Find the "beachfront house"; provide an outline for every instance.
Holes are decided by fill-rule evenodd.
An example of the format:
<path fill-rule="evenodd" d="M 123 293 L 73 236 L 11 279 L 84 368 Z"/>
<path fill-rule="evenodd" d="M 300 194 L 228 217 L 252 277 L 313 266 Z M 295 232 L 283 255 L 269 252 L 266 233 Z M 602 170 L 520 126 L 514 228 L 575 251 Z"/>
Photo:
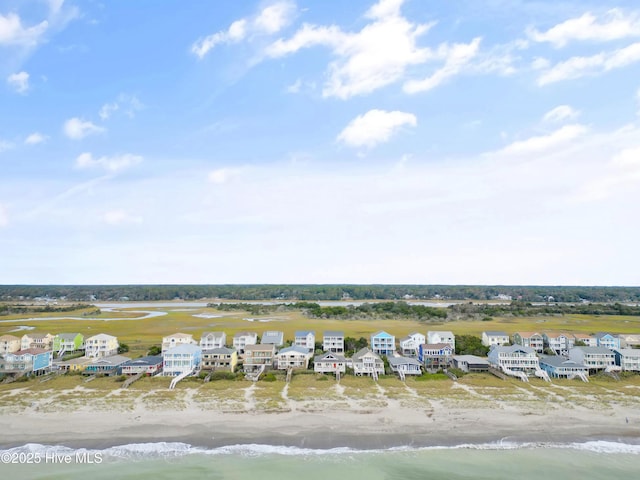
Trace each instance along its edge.
<path fill-rule="evenodd" d="M 420 345 L 418 357 L 419 362 L 428 370 L 432 371 L 441 369 L 450 366 L 452 357 L 454 353 L 454 351 L 450 344 L 446 343 L 440 343 L 436 344 L 426 344 Z"/>
<path fill-rule="evenodd" d="M 537 332 L 517 332 L 513 334 L 513 344 L 529 347 L 533 349 L 538 353 L 542 353 L 544 349 L 544 339 L 543 335 Z"/>
<path fill-rule="evenodd" d="M 87 365 L 83 373 L 86 375 L 102 375 L 106 376 L 119 375 L 122 373 L 122 366 L 131 360 L 131 358 L 120 355 L 112 355 L 108 356 L 101 356 L 94 359 Z"/>
<path fill-rule="evenodd" d="M 591 335 L 580 333 L 573 333 L 574 341 L 574 346 L 583 346 L 594 347 L 598 346 L 596 337 Z M 578 342 L 585 344 L 583 345 L 579 345 Z"/>
<path fill-rule="evenodd" d="M 393 355 L 396 349 L 395 346 L 395 336 L 392 335 L 384 331 L 378 331 L 370 336 L 370 344 L 372 352 L 378 355 L 389 356 Z"/>
<path fill-rule="evenodd" d="M 245 332 L 237 332 L 233 338 L 233 346 L 239 354 L 243 354 L 246 346 L 249 345 L 253 345 L 257 344 L 257 340 L 258 336 L 256 332 Z"/>
<path fill-rule="evenodd" d="M 202 350 L 200 346 L 188 343 L 184 343 L 171 348 L 163 353 L 163 365 L 162 367 L 164 376 L 178 376 L 184 373 L 189 372 L 195 373 L 200 369 L 202 360 Z"/>
<path fill-rule="evenodd" d="M 345 357 L 339 354 L 331 352 L 325 352 L 325 353 L 314 358 L 314 372 L 321 373 L 330 373 L 334 374 L 338 373 L 345 374 L 347 361 Z"/>
<path fill-rule="evenodd" d="M 620 340 L 620 348 L 640 348 L 640 334 L 620 334 L 618 336 Z"/>
<path fill-rule="evenodd" d="M 616 365 L 620 366 L 622 371 L 629 371 L 640 372 L 640 349 L 620 349 L 614 351 Z"/>
<path fill-rule="evenodd" d="M 265 344 L 271 344 L 277 347 L 283 346 L 284 342 L 284 333 L 281 331 L 265 331 L 262 336 L 260 343 L 264 345 Z"/>
<path fill-rule="evenodd" d="M 53 365 L 53 370 L 59 370 L 65 372 L 83 372 L 88 365 L 94 360 L 83 356 L 80 357 L 62 361 L 56 360 Z"/>
<path fill-rule="evenodd" d="M 454 355 L 452 358 L 452 362 L 454 367 L 468 373 L 475 372 L 484 372 L 488 371 L 489 367 L 489 363 L 487 359 L 473 355 Z"/>
<path fill-rule="evenodd" d="M 589 376 L 589 370 L 586 366 L 575 361 L 562 356 L 552 355 L 541 355 L 539 359 L 540 368 L 548 373 L 549 377 L 554 378 L 564 378 L 571 379 L 576 377 L 583 378 L 583 379 Z"/>
<path fill-rule="evenodd" d="M 612 350 L 605 347 L 575 347 L 569 350 L 569 358 L 579 364 L 585 365 L 589 370 L 590 374 L 594 374 L 599 370 L 607 370 L 607 369 L 615 366 L 615 355 Z"/>
<path fill-rule="evenodd" d="M 597 342 L 597 346 L 606 348 L 612 350 L 621 349 L 620 338 L 618 335 L 614 335 L 609 333 L 600 332 L 595 335 Z"/>
<path fill-rule="evenodd" d="M 445 343 L 450 345 L 455 353 L 455 335 L 450 331 L 428 331 L 426 341 L 422 343 L 431 344 Z"/>
<path fill-rule="evenodd" d="M 402 356 L 415 358 L 418 356 L 418 352 L 419 346 L 426 342 L 426 336 L 422 334 L 417 332 L 413 332 L 399 341 L 400 352 Z"/>
<path fill-rule="evenodd" d="M 37 348 L 31 348 L 20 350 L 13 352 L 4 354 L 4 358 L 0 362 L 0 373 L 13 374 L 19 375 L 32 373 L 37 375 L 48 372 L 52 368 L 53 355 L 53 351 Z"/>
<path fill-rule="evenodd" d="M 202 352 L 202 369 L 207 370 L 218 371 L 235 372 L 238 362 L 238 354 L 236 350 L 231 348 L 221 347 L 212 349 L 204 350 Z"/>
<path fill-rule="evenodd" d="M 274 359 L 275 357 L 276 349 L 274 344 L 258 344 L 254 345 L 246 345 L 245 347 L 243 361 L 243 369 L 244 373 L 252 373 L 264 367 L 265 371 L 273 368 Z"/>
<path fill-rule="evenodd" d="M 118 354 L 119 343 L 117 337 L 102 333 L 85 339 L 85 356 L 91 358 L 95 358 L 112 356 Z"/>
<path fill-rule="evenodd" d="M 84 336 L 80 333 L 58 333 L 53 340 L 53 349 L 59 359 L 67 353 L 74 353 L 81 350 L 84 350 Z"/>
<path fill-rule="evenodd" d="M 39 348 L 45 350 L 52 350 L 53 346 L 53 342 L 54 336 L 48 333 L 44 334 L 40 333 L 30 333 L 23 335 L 21 341 L 21 349 L 24 350 L 32 348 Z"/>
<path fill-rule="evenodd" d="M 340 331 L 323 331 L 323 351 L 327 352 L 331 352 L 340 354 L 344 354 L 345 350 L 344 343 L 344 332 Z"/>
<path fill-rule="evenodd" d="M 502 331 L 482 331 L 482 344 L 488 347 L 497 346 L 502 346 L 509 345 L 510 341 L 509 336 L 506 332 Z"/>
<path fill-rule="evenodd" d="M 21 339 L 15 336 L 11 335 L 2 335 L 0 338 L 0 355 L 2 355 L 19 351 L 21 348 Z"/>
<path fill-rule="evenodd" d="M 544 343 L 544 347 L 554 351 L 556 355 L 567 356 L 570 349 L 574 347 L 575 341 L 575 337 L 569 334 L 553 332 L 554 333 L 545 332 L 543 335 Z"/>
<path fill-rule="evenodd" d="M 394 373 L 400 373 L 404 375 L 421 375 L 422 373 L 421 363 L 417 359 L 409 357 L 397 356 L 389 356 L 388 359 L 389 365 L 391 369 Z"/>
<path fill-rule="evenodd" d="M 145 374 L 148 376 L 152 376 L 158 374 L 162 369 L 163 358 L 160 354 L 155 356 L 146 356 L 130 360 L 121 365 L 121 373 L 124 375 L 130 375 Z"/>
<path fill-rule="evenodd" d="M 200 346 L 203 350 L 208 350 L 221 348 L 225 347 L 226 343 L 226 332 L 204 332 L 201 337 L 200 342 Z"/>
<path fill-rule="evenodd" d="M 276 368 L 280 370 L 297 369 L 308 369 L 310 359 L 312 358 L 312 351 L 305 347 L 294 345 L 280 350 L 276 355 Z"/>
<path fill-rule="evenodd" d="M 305 348 L 312 352 L 315 350 L 315 331 L 296 331 L 294 338 L 294 345 Z"/>
<path fill-rule="evenodd" d="M 162 355 L 167 351 L 180 345 L 197 345 L 197 342 L 193 339 L 193 335 L 189 334 L 180 333 L 176 333 L 171 335 L 163 337 L 162 342 Z"/>
<path fill-rule="evenodd" d="M 490 365 L 501 370 L 506 371 L 524 372 L 528 375 L 534 374 L 539 368 L 539 360 L 535 352 L 532 348 L 519 345 L 514 345 L 506 346 L 496 345 L 489 351 L 488 358 Z"/>
<path fill-rule="evenodd" d="M 384 363 L 380 356 L 368 348 L 366 347 L 353 354 L 352 361 L 354 375 L 359 376 L 371 376 L 375 378 L 385 373 L 384 368 Z"/>

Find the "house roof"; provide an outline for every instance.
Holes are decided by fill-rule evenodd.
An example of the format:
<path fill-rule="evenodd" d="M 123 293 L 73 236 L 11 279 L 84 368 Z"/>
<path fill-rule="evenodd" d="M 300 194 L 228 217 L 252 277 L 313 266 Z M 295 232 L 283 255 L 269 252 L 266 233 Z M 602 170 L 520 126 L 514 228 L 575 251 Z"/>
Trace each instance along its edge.
<path fill-rule="evenodd" d="M 267 331 L 262 334 L 261 340 L 262 344 L 274 343 L 274 344 L 278 343 L 282 343 L 284 338 L 284 333 L 281 331 Z"/>
<path fill-rule="evenodd" d="M 379 331 L 374 334 L 371 335 L 372 338 L 376 337 L 387 338 L 394 338 L 394 336 L 384 331 Z"/>
<path fill-rule="evenodd" d="M 83 339 L 83 335 L 79 333 L 61 333 L 57 335 L 61 340 L 70 341 L 75 340 L 75 339 L 79 334 Z"/>
<path fill-rule="evenodd" d="M 587 339 L 591 339 L 595 338 L 594 336 L 586 334 L 580 333 L 575 333 L 572 335 L 576 338 Z"/>
<path fill-rule="evenodd" d="M 574 347 L 574 349 L 583 351 L 584 353 L 589 354 L 613 354 L 613 351 L 605 347 L 595 347 L 583 346 L 585 347 L 579 346 L 581 347 Z"/>
<path fill-rule="evenodd" d="M 117 355 L 107 357 L 103 357 L 96 359 L 91 362 L 92 365 L 100 365 L 98 364 L 107 365 L 118 366 L 123 364 L 131 360 L 131 358 L 125 356 Z"/>
<path fill-rule="evenodd" d="M 310 353 L 308 349 L 303 347 L 297 346 L 294 345 L 280 350 L 277 354 L 293 353 L 297 353 L 307 355 Z"/>
<path fill-rule="evenodd" d="M 473 355 L 457 355 L 453 356 L 454 360 L 461 361 L 465 362 L 469 364 L 473 364 L 477 365 L 479 364 L 484 365 L 488 365 L 489 363 L 487 359 Z"/>
<path fill-rule="evenodd" d="M 509 336 L 506 332 L 502 331 L 484 331 L 483 333 L 487 335 L 488 336 L 504 336 L 508 337 Z"/>
<path fill-rule="evenodd" d="M 381 361 L 381 358 L 375 353 L 367 347 L 364 347 L 353 355 L 352 359 L 354 360 L 358 360 L 365 355 L 369 355 L 375 357 Z"/>
<path fill-rule="evenodd" d="M 0 341 L 18 341 L 18 343 L 21 339 L 18 337 L 11 335 L 4 335 L 0 336 Z"/>
<path fill-rule="evenodd" d="M 245 346 L 245 352 L 248 351 L 274 351 L 275 349 L 275 345 L 270 343 L 266 344 L 254 344 Z"/>
<path fill-rule="evenodd" d="M 404 357 L 400 356 L 389 356 L 388 359 L 389 364 L 394 366 L 403 365 L 407 364 L 421 366 L 420 362 L 413 358 Z"/>
<path fill-rule="evenodd" d="M 117 337 L 110 335 L 102 333 L 89 337 L 85 339 L 85 342 L 98 339 L 99 340 L 110 340 L 117 339 Z"/>
<path fill-rule="evenodd" d="M 440 350 L 446 348 L 453 350 L 450 344 L 448 343 L 437 343 L 435 344 L 423 344 L 422 347 L 423 350 Z"/>
<path fill-rule="evenodd" d="M 222 348 L 218 348 L 203 350 L 203 354 L 223 354 L 228 355 L 232 354 L 236 352 L 236 349 L 232 348 L 220 347 Z"/>
<path fill-rule="evenodd" d="M 83 356 L 63 361 L 54 361 L 54 364 L 59 365 L 82 365 L 91 363 L 93 359 L 88 357 Z"/>
<path fill-rule="evenodd" d="M 519 351 L 524 352 L 528 354 L 536 354 L 536 352 L 533 348 L 525 346 L 517 345 L 510 345 L 508 346 L 494 346 L 490 352 L 490 355 L 495 352 L 502 352 L 513 353 Z"/>
<path fill-rule="evenodd" d="M 201 347 L 197 345 L 189 344 L 181 344 L 167 350 L 163 355 L 176 354 L 193 354 L 199 351 L 201 351 Z"/>
<path fill-rule="evenodd" d="M 310 333 L 315 335 L 315 332 L 313 331 L 308 331 L 302 330 L 304 331 L 296 331 L 294 335 L 296 336 L 294 337 L 305 337 Z"/>
<path fill-rule="evenodd" d="M 314 357 L 314 362 L 318 362 L 329 361 L 334 360 L 338 362 L 346 362 L 346 358 L 344 356 L 331 352 L 327 352 L 322 355 L 321 355 Z"/>
<path fill-rule="evenodd" d="M 562 336 L 566 337 L 567 338 L 573 335 L 563 332 L 553 332 L 549 333 L 545 332 L 544 335 L 548 338 L 558 338 Z"/>
<path fill-rule="evenodd" d="M 257 337 L 257 333 L 256 332 L 252 332 L 245 331 L 241 332 L 236 332 L 238 333 L 234 334 L 234 338 L 239 338 L 244 336 L 248 336 Z"/>
<path fill-rule="evenodd" d="M 580 364 L 574 361 L 561 356 L 545 355 L 540 355 L 539 363 L 548 365 L 554 367 L 570 367 L 587 368 L 582 364 Z"/>
<path fill-rule="evenodd" d="M 43 339 L 51 335 L 47 333 L 46 334 L 40 333 L 28 333 L 24 335 L 23 335 L 22 339 L 23 338 L 27 337 L 33 339 Z"/>
<path fill-rule="evenodd" d="M 535 335 L 541 336 L 543 335 L 538 332 L 524 331 L 517 331 L 519 332 L 514 332 L 514 337 L 515 335 L 519 335 L 523 338 L 529 338 Z"/>
<path fill-rule="evenodd" d="M 161 354 L 156 356 L 147 356 L 127 361 L 123 366 L 152 366 L 156 365 L 161 364 L 163 360 Z"/>
<path fill-rule="evenodd" d="M 453 332 L 449 331 L 428 331 L 428 336 L 430 335 L 434 335 L 436 334 L 442 336 L 449 336 L 454 337 L 454 336 Z"/>
<path fill-rule="evenodd" d="M 601 339 L 606 336 L 608 336 L 614 338 L 618 338 L 618 335 L 613 334 L 605 332 L 599 332 L 594 336 L 598 339 Z"/>
<path fill-rule="evenodd" d="M 640 349 L 632 349 L 629 348 L 625 349 L 618 349 L 615 351 L 624 357 L 640 357 Z"/>
<path fill-rule="evenodd" d="M 411 336 L 419 335 L 424 337 L 425 335 L 419 332 L 412 332 L 408 334 L 408 337 L 413 337 Z"/>
<path fill-rule="evenodd" d="M 344 332 L 342 331 L 337 331 L 329 330 L 323 332 L 323 336 L 325 337 L 329 336 L 334 337 L 344 337 Z"/>
<path fill-rule="evenodd" d="M 14 355 L 23 355 L 27 354 L 34 355 L 39 355 L 45 353 L 51 352 L 51 350 L 47 350 L 40 348 L 26 348 L 28 349 L 24 349 L 14 352 Z"/>
<path fill-rule="evenodd" d="M 181 338 L 192 339 L 193 337 L 193 335 L 191 334 L 177 333 L 163 337 L 166 338 Z"/>
<path fill-rule="evenodd" d="M 202 334 L 202 338 L 212 337 L 213 338 L 222 338 L 227 335 L 225 333 L 225 332 L 216 331 L 214 332 L 203 332 Z"/>

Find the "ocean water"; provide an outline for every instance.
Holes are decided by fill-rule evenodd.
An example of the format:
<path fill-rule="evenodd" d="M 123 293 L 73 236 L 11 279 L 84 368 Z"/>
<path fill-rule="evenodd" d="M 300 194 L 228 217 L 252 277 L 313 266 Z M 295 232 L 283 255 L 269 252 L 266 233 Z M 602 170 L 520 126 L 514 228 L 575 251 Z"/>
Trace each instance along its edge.
<path fill-rule="evenodd" d="M 402 447 L 386 450 L 356 450 L 345 448 L 326 450 L 318 450 L 262 445 L 240 445 L 210 449 L 200 448 L 181 443 L 151 443 L 126 445 L 100 450 L 74 449 L 33 444 L 0 451 L 0 478 L 23 479 L 80 479 L 87 480 L 140 478 L 182 480 L 198 479 L 323 480 L 333 479 L 350 480 L 384 480 L 529 479 L 543 480 L 592 479 L 640 479 L 640 445 L 605 441 L 593 441 L 582 443 L 560 444 L 513 444 L 507 443 L 420 448 Z"/>

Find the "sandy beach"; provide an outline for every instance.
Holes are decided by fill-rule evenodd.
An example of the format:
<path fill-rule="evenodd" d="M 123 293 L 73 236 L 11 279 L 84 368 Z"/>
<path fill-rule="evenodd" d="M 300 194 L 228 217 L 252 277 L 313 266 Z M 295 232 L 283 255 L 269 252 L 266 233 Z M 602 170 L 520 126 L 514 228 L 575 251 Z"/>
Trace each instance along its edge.
<path fill-rule="evenodd" d="M 578 401 L 569 387 L 554 385 L 531 385 L 508 383 L 502 388 L 443 382 L 436 387 L 426 386 L 423 392 L 392 379 L 381 384 L 364 384 L 366 388 L 323 382 L 322 393 L 289 394 L 289 385 L 279 381 L 272 384 L 240 382 L 233 391 L 243 395 L 233 403 L 225 398 L 229 392 L 216 386 L 184 386 L 175 392 L 162 388 L 142 391 L 117 389 L 105 390 L 82 385 L 66 390 L 32 390 L 20 387 L 2 391 L 0 395 L 0 447 L 10 447 L 33 443 L 99 448 L 131 443 L 174 441 L 200 446 L 213 447 L 238 444 L 262 444 L 320 448 L 348 447 L 367 449 L 410 445 L 415 446 L 451 445 L 505 441 L 520 442 L 558 442 L 603 439 L 640 443 L 640 388 L 634 385 L 620 386 L 618 391 L 605 388 L 598 396 L 582 394 Z"/>

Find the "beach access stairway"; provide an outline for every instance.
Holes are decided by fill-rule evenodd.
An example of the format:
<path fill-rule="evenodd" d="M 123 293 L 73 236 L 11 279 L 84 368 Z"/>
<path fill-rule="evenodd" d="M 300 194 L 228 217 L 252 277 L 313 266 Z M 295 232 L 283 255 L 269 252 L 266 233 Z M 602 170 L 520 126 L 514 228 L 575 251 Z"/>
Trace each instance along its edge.
<path fill-rule="evenodd" d="M 534 375 L 546 381 L 547 382 L 551 382 L 551 380 L 547 372 L 539 368 L 537 368 Z"/>
<path fill-rule="evenodd" d="M 290 383 L 292 376 L 293 370 L 292 368 L 288 368 L 287 370 L 286 379 L 286 383 Z"/>
<path fill-rule="evenodd" d="M 175 389 L 176 385 L 182 380 L 187 377 L 195 373 L 196 369 L 195 366 L 193 369 L 185 371 L 173 379 L 170 384 L 169 389 L 171 390 Z"/>
<path fill-rule="evenodd" d="M 143 377 L 145 374 L 145 372 L 141 372 L 133 376 L 128 379 L 123 383 L 122 388 L 124 389 L 128 388 L 131 384 Z"/>
<path fill-rule="evenodd" d="M 254 382 L 258 381 L 260 377 L 264 372 L 266 368 L 266 365 L 262 364 L 264 365 L 260 365 L 259 369 L 254 372 L 249 373 L 245 374 L 245 379 L 250 380 Z"/>
<path fill-rule="evenodd" d="M 508 376 L 512 376 L 521 380 L 526 383 L 530 382 L 529 381 L 528 377 L 525 372 L 512 370 L 508 368 L 503 365 L 502 368 L 502 372 Z"/>
<path fill-rule="evenodd" d="M 398 369 L 397 372 L 400 380 L 404 382 L 405 382 L 406 378 L 405 373 L 402 369 Z"/>

